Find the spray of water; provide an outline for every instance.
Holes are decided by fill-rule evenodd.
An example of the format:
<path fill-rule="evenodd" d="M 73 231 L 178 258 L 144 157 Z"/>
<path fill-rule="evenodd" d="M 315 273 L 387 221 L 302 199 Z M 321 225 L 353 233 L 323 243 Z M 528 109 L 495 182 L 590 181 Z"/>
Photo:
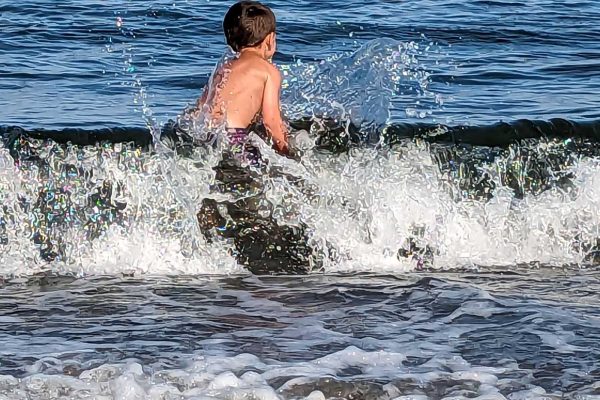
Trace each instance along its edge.
<path fill-rule="evenodd" d="M 300 61 L 294 64 L 281 66 L 284 77 L 283 86 L 285 90 L 283 100 L 286 114 L 292 118 L 309 117 L 329 118 L 359 126 L 365 133 L 382 126 L 389 121 L 392 100 L 400 100 L 409 117 L 418 116 L 422 118 L 430 114 L 443 103 L 442 97 L 429 90 L 430 75 L 419 60 L 419 44 L 415 42 L 401 42 L 383 38 L 370 41 L 353 53 L 342 55 L 315 63 L 304 63 Z"/>

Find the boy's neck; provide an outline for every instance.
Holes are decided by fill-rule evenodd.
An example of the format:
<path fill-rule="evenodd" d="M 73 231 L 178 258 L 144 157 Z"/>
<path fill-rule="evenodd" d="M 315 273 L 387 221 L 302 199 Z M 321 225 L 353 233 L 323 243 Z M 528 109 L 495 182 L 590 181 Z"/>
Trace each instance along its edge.
<path fill-rule="evenodd" d="M 245 55 L 248 56 L 256 56 L 261 58 L 265 60 L 268 60 L 266 49 L 261 45 L 262 46 L 250 47 L 244 48 L 240 50 L 239 55 L 240 57 Z"/>

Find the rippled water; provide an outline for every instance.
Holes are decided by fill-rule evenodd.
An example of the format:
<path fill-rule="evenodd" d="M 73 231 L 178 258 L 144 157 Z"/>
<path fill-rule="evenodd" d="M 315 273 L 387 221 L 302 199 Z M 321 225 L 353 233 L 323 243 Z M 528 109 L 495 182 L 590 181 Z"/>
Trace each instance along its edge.
<path fill-rule="evenodd" d="M 0 329 L 2 341 L 0 373 L 0 393 L 8 398 L 43 397 L 84 398 L 200 398 L 306 398 L 378 398 L 463 398 L 510 399 L 591 398 L 599 395 L 598 382 L 598 282 L 596 274 L 544 269 L 511 273 L 418 274 L 409 276 L 335 275 L 294 278 L 241 277 L 219 278 L 188 277 L 104 278 L 85 279 L 43 278 L 5 284 L 0 301 L 3 325 Z"/>
<path fill-rule="evenodd" d="M 217 149 L 194 145 L 167 123 L 196 98 L 224 50 L 220 22 L 229 1 L 87 1 L 0 1 L 0 302 L 0 399 L 223 399 L 591 399 L 600 398 L 598 263 L 600 259 L 600 127 L 598 105 L 600 50 L 600 9 L 595 1 L 323 1 L 274 1 L 281 50 L 274 59 L 284 74 L 283 105 L 301 161 L 278 158 L 257 138 L 270 167 L 258 175 L 228 166 Z M 227 223 L 217 230 L 200 227 L 196 214 L 208 198 Z M 197 141 L 214 133 L 191 131 Z"/>
<path fill-rule="evenodd" d="M 407 43 L 414 42 L 421 47 L 420 63 L 432 73 L 433 89 L 445 98 L 443 110 L 438 110 L 430 117 L 440 121 L 482 123 L 496 122 L 501 119 L 600 118 L 596 104 L 600 81 L 596 70 L 600 57 L 600 11 L 595 1 L 448 1 L 441 4 L 436 1 L 419 0 L 399 3 L 394 1 L 360 2 L 275 1 L 271 3 L 279 19 L 279 52 L 275 59 L 279 64 L 317 61 L 356 49 L 366 41 L 385 37 Z M 137 78 L 147 85 L 153 110 L 164 119 L 174 117 L 189 102 L 195 99 L 224 48 L 220 25 L 229 1 L 154 1 L 150 3 L 111 1 L 59 2 L 30 1 L 0 3 L 0 22 L 2 27 L 0 123 L 40 127 L 140 125 L 130 85 Z M 405 103 L 414 93 L 395 96 L 394 116 L 405 120 Z M 115 23 L 119 16 L 124 20 L 121 31 Z"/>

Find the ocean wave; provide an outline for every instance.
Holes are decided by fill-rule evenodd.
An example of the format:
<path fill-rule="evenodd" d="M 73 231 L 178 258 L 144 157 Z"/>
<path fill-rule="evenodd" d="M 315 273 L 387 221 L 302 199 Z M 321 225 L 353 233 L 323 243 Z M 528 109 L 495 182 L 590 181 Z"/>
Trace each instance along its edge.
<path fill-rule="evenodd" d="M 378 125 L 371 129 L 367 129 L 348 121 L 329 118 L 312 117 L 289 121 L 289 125 L 296 131 L 303 130 L 315 133 L 318 145 L 325 149 L 341 149 L 346 150 L 353 145 L 386 144 L 393 145 L 407 139 L 421 139 L 430 143 L 459 144 L 487 147 L 505 147 L 530 139 L 577 139 L 593 144 L 600 143 L 600 120 L 578 121 L 556 118 L 545 121 L 524 119 L 511 122 L 500 122 L 489 125 L 466 125 L 450 126 L 432 123 L 395 123 Z M 152 143 L 153 137 L 149 129 L 144 127 L 113 127 L 97 129 L 70 128 L 56 129 L 27 129 L 16 126 L 0 126 L 0 136 L 8 149 L 15 140 L 22 138 L 49 139 L 59 143 L 71 143 L 77 145 L 94 145 L 102 142 L 119 143 L 130 142 L 137 146 L 147 146 Z M 173 121 L 162 127 L 161 137 L 169 138 L 182 143 L 192 143 L 191 137 L 180 130 Z"/>
<path fill-rule="evenodd" d="M 599 188 L 598 122 L 580 123 L 558 120 L 544 122 L 526 121 L 482 127 L 445 128 L 438 125 L 395 124 L 375 129 L 341 124 L 334 120 L 304 119 L 291 122 L 299 159 L 295 161 L 276 156 L 258 136 L 254 136 L 270 166 L 262 172 L 241 169 L 228 163 L 219 149 L 197 143 L 175 124 L 167 124 L 160 133 L 161 147 L 152 142 L 153 136 L 146 128 L 30 130 L 12 127 L 0 128 L 4 144 L 1 177 L 3 211 L 0 217 L 2 274 L 28 274 L 45 269 L 88 274 L 117 272 L 148 273 L 210 273 L 239 272 L 241 265 L 257 274 L 356 270 L 401 271 L 417 268 L 456 268 L 513 264 L 564 265 L 595 265 L 599 259 L 600 216 Z"/>

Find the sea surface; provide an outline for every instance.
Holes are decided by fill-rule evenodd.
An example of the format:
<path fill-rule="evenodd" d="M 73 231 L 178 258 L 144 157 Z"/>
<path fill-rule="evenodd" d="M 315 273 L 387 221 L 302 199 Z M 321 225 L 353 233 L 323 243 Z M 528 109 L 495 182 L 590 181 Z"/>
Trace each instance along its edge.
<path fill-rule="evenodd" d="M 227 53 L 221 31 L 221 20 L 231 3 L 219 0 L 179 1 L 100 0 L 0 2 L 0 399 L 600 399 L 600 4 L 596 1 L 481 1 L 303 0 L 270 2 L 278 18 L 278 53 L 273 60 L 283 73 L 282 105 L 297 158 L 278 157 L 259 136 L 253 137 L 268 164 L 265 170 L 226 169 L 222 133 L 190 125 L 178 117 L 200 94 L 216 65 Z M 202 205 L 213 204 L 224 225 L 206 230 L 196 216 Z"/>

